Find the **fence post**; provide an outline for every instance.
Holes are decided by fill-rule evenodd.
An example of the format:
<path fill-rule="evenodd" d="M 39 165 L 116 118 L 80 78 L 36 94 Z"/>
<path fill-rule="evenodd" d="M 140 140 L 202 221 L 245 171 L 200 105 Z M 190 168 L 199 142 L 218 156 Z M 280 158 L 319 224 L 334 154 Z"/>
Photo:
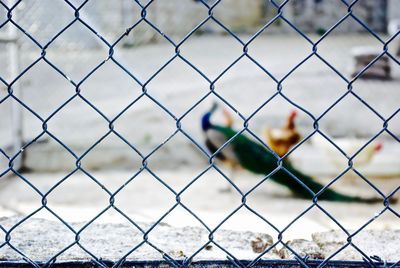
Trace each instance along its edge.
<path fill-rule="evenodd" d="M 10 24 L 8 28 L 8 40 L 9 70 L 10 70 L 9 74 L 11 79 L 15 79 L 19 74 L 19 63 L 20 57 L 19 44 L 17 38 L 17 29 Z M 12 124 L 11 128 L 13 140 L 12 149 L 13 147 L 13 154 L 20 150 L 23 144 L 23 136 L 22 113 L 22 107 L 15 99 L 12 103 L 11 114 L 12 112 Z M 14 96 L 19 99 L 23 98 L 22 94 L 19 81 L 16 81 L 12 86 Z M 19 169 L 22 165 L 22 156 L 14 160 L 14 169 Z M 13 5 L 12 0 L 8 0 L 8 6 L 10 7 Z M 16 15 L 14 11 L 13 16 L 14 22 Z"/>

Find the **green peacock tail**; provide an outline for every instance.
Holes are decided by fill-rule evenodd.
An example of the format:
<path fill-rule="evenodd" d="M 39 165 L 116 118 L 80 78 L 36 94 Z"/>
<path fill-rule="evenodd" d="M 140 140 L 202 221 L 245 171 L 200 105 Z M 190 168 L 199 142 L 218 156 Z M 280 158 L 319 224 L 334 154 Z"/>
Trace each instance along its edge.
<path fill-rule="evenodd" d="M 318 200 L 322 200 L 344 202 L 354 202 L 373 203 L 382 202 L 383 200 L 379 198 L 364 198 L 355 196 L 351 196 L 343 194 L 331 189 L 327 188 L 318 196 Z M 305 187 L 298 182 L 290 175 L 281 169 L 272 179 L 272 180 L 289 188 L 294 187 L 297 189 L 294 194 L 302 198 L 312 198 L 313 196 Z M 291 173 L 295 177 L 310 189 L 312 192 L 317 193 L 325 186 L 317 182 L 311 177 L 303 173 L 296 169 L 286 160 L 284 164 L 285 169 Z M 285 182 L 289 180 L 291 181 L 289 183 Z"/>
<path fill-rule="evenodd" d="M 224 134 L 227 140 L 228 140 L 235 136 L 235 137 L 228 146 L 232 146 L 234 152 L 242 167 L 256 174 L 269 175 L 278 168 L 277 158 L 262 145 L 251 140 L 244 135 L 241 134 L 236 136 L 237 132 L 231 128 L 213 125 L 212 128 Z M 283 160 L 282 164 L 282 168 L 277 171 L 270 176 L 270 179 L 275 182 L 286 187 L 295 195 L 302 198 L 312 198 L 313 196 L 301 183 L 307 186 L 313 193 L 318 193 L 324 186 L 316 181 L 314 178 L 304 174 L 292 166 L 288 160 Z M 334 190 L 327 188 L 318 196 L 318 200 L 324 200 L 344 202 L 360 202 L 371 203 L 382 202 L 382 199 L 376 198 L 365 198 L 347 195 L 339 193 Z M 297 178 L 298 180 L 294 179 L 293 177 Z"/>

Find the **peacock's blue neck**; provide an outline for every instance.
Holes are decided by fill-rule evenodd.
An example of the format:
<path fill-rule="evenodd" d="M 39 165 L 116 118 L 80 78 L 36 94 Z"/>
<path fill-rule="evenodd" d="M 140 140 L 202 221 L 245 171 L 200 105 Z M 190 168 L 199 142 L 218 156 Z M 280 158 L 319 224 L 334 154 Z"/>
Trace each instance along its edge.
<path fill-rule="evenodd" d="M 203 114 L 202 121 L 202 127 L 203 131 L 206 131 L 212 127 L 210 126 L 212 126 L 210 121 L 211 113 L 212 112 L 209 112 L 204 115 Z"/>

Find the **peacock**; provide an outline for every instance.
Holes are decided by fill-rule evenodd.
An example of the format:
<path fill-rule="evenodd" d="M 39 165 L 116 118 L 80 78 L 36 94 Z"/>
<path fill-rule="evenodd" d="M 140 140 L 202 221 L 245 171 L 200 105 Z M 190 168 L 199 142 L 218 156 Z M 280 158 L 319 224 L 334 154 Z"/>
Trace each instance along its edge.
<path fill-rule="evenodd" d="M 238 134 L 230 125 L 226 126 L 216 125 L 211 122 L 211 117 L 218 107 L 215 102 L 210 110 L 203 115 L 201 125 L 206 137 L 205 144 L 209 151 L 213 154 L 217 152 L 215 157 L 232 168 L 242 168 L 257 174 L 261 174 L 266 176 L 271 173 L 270 178 L 273 181 L 288 188 L 295 196 L 302 198 L 312 198 L 313 196 L 302 184 L 306 185 L 312 192 L 318 193 L 324 186 L 316 181 L 311 177 L 302 173 L 298 170 L 286 159 L 282 159 L 280 169 L 278 169 L 278 160 L 273 153 L 272 153 L 262 145 L 252 140 L 243 134 Z M 383 199 L 373 198 L 365 198 L 347 195 L 339 193 L 334 190 L 327 188 L 318 196 L 318 200 L 322 200 L 348 202 L 360 202 L 371 203 L 381 201 Z M 232 138 L 234 138 L 220 151 L 217 150 Z M 298 181 L 292 177 L 297 177 Z"/>

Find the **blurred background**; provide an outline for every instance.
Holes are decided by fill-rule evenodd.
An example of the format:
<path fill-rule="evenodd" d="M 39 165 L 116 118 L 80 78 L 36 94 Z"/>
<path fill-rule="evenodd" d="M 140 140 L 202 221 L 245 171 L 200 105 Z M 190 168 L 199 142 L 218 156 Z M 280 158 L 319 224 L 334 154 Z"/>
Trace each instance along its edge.
<path fill-rule="evenodd" d="M 282 128 L 292 110 L 297 110 L 296 127 L 303 139 L 314 132 L 312 116 L 319 119 L 319 129 L 351 156 L 376 136 L 354 162 L 356 169 L 387 196 L 400 186 L 400 125 L 399 104 L 400 96 L 399 39 L 400 11 L 397 0 L 365 0 L 356 2 L 352 8 L 352 16 L 348 16 L 348 6 L 341 1 L 301 0 L 289 1 L 282 9 L 284 18 L 274 19 L 278 8 L 268 1 L 223 0 L 212 9 L 213 17 L 208 19 L 209 9 L 205 4 L 212 6 L 215 1 L 140 1 L 146 11 L 135 1 L 71 1 L 70 5 L 63 1 L 18 1 L 12 12 L 13 24 L 7 22 L 7 9 L 0 5 L 0 78 L 0 99 L 6 97 L 0 104 L 0 147 L 10 158 L 17 153 L 22 144 L 30 144 L 15 159 L 24 180 L 8 170 L 9 158 L 0 154 L 0 212 L 5 216 L 28 214 L 41 206 L 41 196 L 27 181 L 33 185 L 43 194 L 48 193 L 48 206 L 69 222 L 90 220 L 109 204 L 109 195 L 102 186 L 113 192 L 129 181 L 116 196 L 116 205 L 136 220 L 146 222 L 157 221 L 175 202 L 175 196 L 164 184 L 179 192 L 194 179 L 201 175 L 182 195 L 182 201 L 209 225 L 215 226 L 241 204 L 241 197 L 236 190 L 221 192 L 228 184 L 225 178 L 213 169 L 201 174 L 209 165 L 207 156 L 180 131 L 171 137 L 176 130 L 176 118 L 180 119 L 182 130 L 205 149 L 200 119 L 214 101 L 223 102 L 213 94 L 197 104 L 210 90 L 210 80 L 215 87 L 215 92 L 246 118 L 250 116 L 249 128 L 263 140 L 265 128 Z M 299 169 L 326 184 L 346 170 L 348 161 L 341 152 L 317 133 L 311 137 L 289 155 L 290 160 Z M 284 228 L 300 213 L 312 204 L 311 200 L 296 199 L 281 187 L 267 180 L 248 197 L 247 204 L 279 227 Z M 357 229 L 383 209 L 383 205 L 320 203 L 347 228 Z M 284 237 L 307 237 L 316 230 L 338 229 L 337 225 L 322 211 L 314 207 L 285 232 Z M 247 210 L 240 209 L 222 228 L 254 230 L 276 234 L 276 230 Z M 351 169 L 332 187 L 342 192 L 355 195 L 378 196 L 377 192 Z M 199 225 L 198 221 L 180 206 L 162 220 L 176 226 Z M 260 181 L 260 176 L 241 171 L 234 182 L 246 193 Z M 399 217 L 388 211 L 367 228 L 399 228 Z M 102 215 L 98 220 L 127 221 L 112 209 Z M 384 44 L 390 40 L 386 47 L 391 56 L 385 55 L 374 63 L 361 77 L 353 78 L 383 52 Z M 8 96 L 6 84 L 18 77 L 12 87 L 25 106 Z M 242 129 L 244 120 L 230 108 L 236 130 Z M 277 81 L 281 81 L 283 97 L 279 95 L 263 105 L 277 90 Z M 142 165 L 145 156 L 151 172 L 145 171 L 134 177 Z M 212 120 L 224 124 L 224 114 L 218 113 Z M 72 6 L 82 5 L 77 21 Z M 34 216 L 55 218 L 42 211 Z M 248 42 L 247 56 L 243 56 L 243 44 Z M 77 160 L 71 152 L 79 158 L 83 170 L 77 169 Z M 346 94 L 350 80 L 354 94 Z M 115 133 L 110 132 L 108 120 L 113 122 Z M 221 165 L 221 169 L 229 176 L 231 170 Z M 313 42 L 317 44 L 317 55 L 313 55 Z M 111 60 L 108 53 L 112 44 L 114 50 Z M 76 85 L 80 85 L 80 95 L 76 96 Z M 17 1 L 2 2 L 10 7 Z M 42 50 L 38 44 L 45 48 L 45 57 L 41 57 Z M 142 96 L 143 84 L 148 95 Z M 303 108 L 297 109 L 287 99 Z M 43 132 L 44 121 L 48 133 Z"/>

